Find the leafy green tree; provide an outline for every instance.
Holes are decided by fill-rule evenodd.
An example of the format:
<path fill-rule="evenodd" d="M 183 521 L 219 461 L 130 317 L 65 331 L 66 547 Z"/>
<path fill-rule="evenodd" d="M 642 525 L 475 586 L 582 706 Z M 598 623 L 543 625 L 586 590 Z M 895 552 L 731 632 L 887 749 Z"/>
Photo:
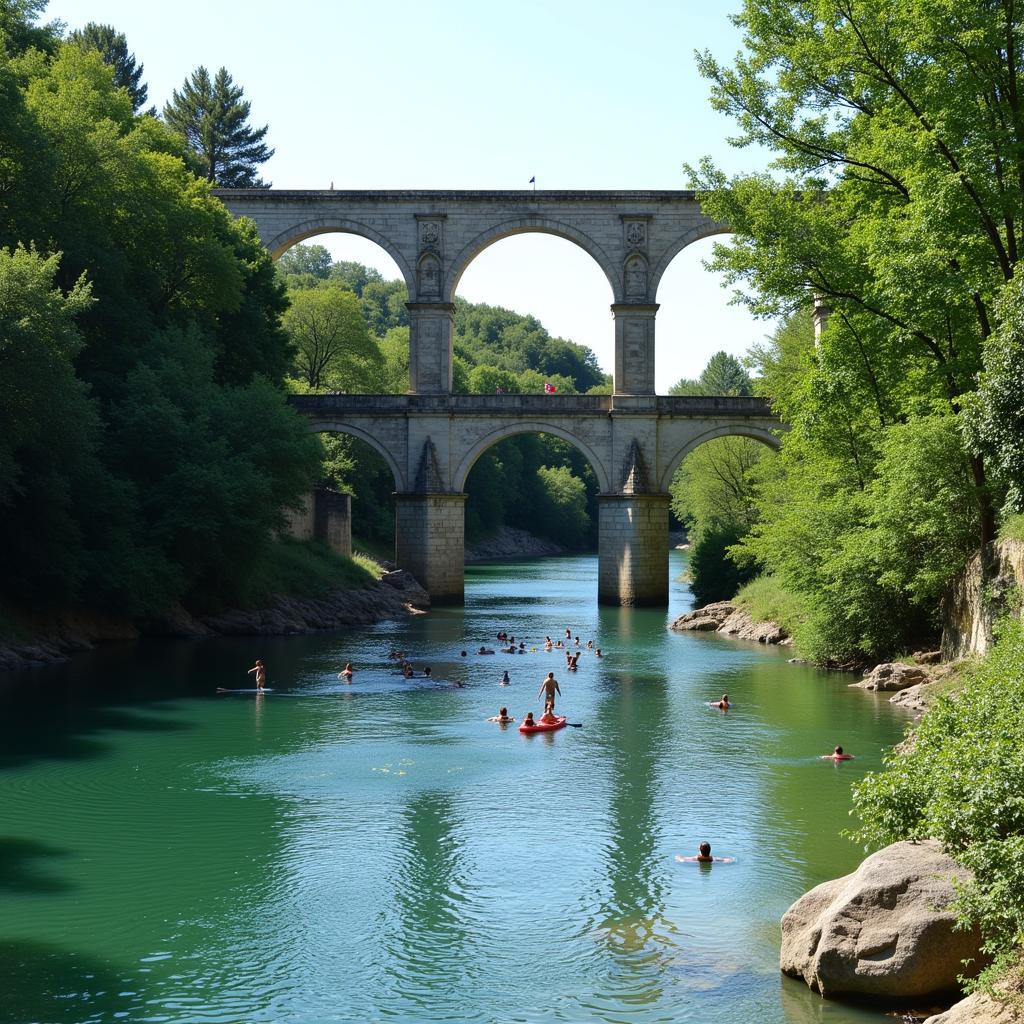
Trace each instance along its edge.
<path fill-rule="evenodd" d="M 270 185 L 258 177 L 258 167 L 273 156 L 274 152 L 264 141 L 268 131 L 267 125 L 257 129 L 249 125 L 251 103 L 243 98 L 244 92 L 224 67 L 220 68 L 212 81 L 206 68 L 200 65 L 185 81 L 180 91 L 176 89 L 162 111 L 167 124 L 184 138 L 194 156 L 198 173 L 211 183 L 230 188 L 266 188 Z"/>
<path fill-rule="evenodd" d="M 64 28 L 63 24 L 57 21 L 42 25 L 37 24 L 48 3 L 48 0 L 0 0 L 0 40 L 9 54 L 20 54 L 31 48 L 51 52 L 56 49 Z"/>
<path fill-rule="evenodd" d="M 380 350 L 371 338 L 363 318 L 359 298 L 352 292 L 332 282 L 317 288 L 291 293 L 291 305 L 284 317 L 284 324 L 296 350 L 295 370 L 299 378 L 312 390 L 331 388 L 355 392 L 369 389 L 379 379 L 383 361 Z"/>
<path fill-rule="evenodd" d="M 73 31 L 67 39 L 84 49 L 94 49 L 100 54 L 104 62 L 113 68 L 115 85 L 127 90 L 131 98 L 133 109 L 136 113 L 145 105 L 148 97 L 148 88 L 142 80 L 144 65 L 136 63 L 134 54 L 129 52 L 125 35 L 109 25 L 89 22 L 81 29 Z M 148 112 L 155 115 L 155 107 Z"/>
<path fill-rule="evenodd" d="M 1015 279 L 1007 288 L 999 307 L 1000 326 L 984 351 L 984 370 L 979 379 L 979 390 L 965 399 L 965 426 L 967 439 L 975 449 L 984 453 L 1005 495 L 1004 513 L 1008 515 L 1024 512 L 1024 299 L 1021 295 L 1019 279 Z"/>
<path fill-rule="evenodd" d="M 749 375 L 739 360 L 724 351 L 720 351 L 711 356 L 697 381 L 682 379 L 669 389 L 670 395 L 701 395 L 746 396 L 752 394 L 752 382 Z"/>
<path fill-rule="evenodd" d="M 546 523 L 546 535 L 571 549 L 579 549 L 586 546 L 590 533 L 590 521 L 587 515 L 585 483 L 566 466 L 542 466 L 535 471 L 540 485 L 540 514 Z"/>
<path fill-rule="evenodd" d="M 309 245 L 297 244 L 278 257 L 277 266 L 278 272 L 288 277 L 299 275 L 310 275 L 315 279 L 326 280 L 332 271 L 332 259 L 329 251 L 322 245 Z"/>
<path fill-rule="evenodd" d="M 730 522 L 716 521 L 709 525 L 702 531 L 699 543 L 692 544 L 689 556 L 687 573 L 695 603 L 699 605 L 732 599 L 741 587 L 756 576 L 756 567 L 748 563 L 741 565 L 727 556 L 729 549 L 741 539 L 742 531 Z"/>
<path fill-rule="evenodd" d="M 964 394 L 973 391 L 984 345 L 998 321 L 993 299 L 1014 275 L 1024 183 L 1009 171 L 1023 142 L 1018 111 L 1020 21 L 1011 5 L 912 2 L 895 7 L 877 0 L 852 5 L 834 0 L 748 0 L 735 20 L 744 33 L 745 51 L 730 68 L 702 54 L 699 67 L 712 83 L 714 104 L 740 123 L 739 144 L 760 143 L 775 151 L 777 174 L 728 178 L 707 161 L 692 173 L 707 211 L 735 228 L 732 244 L 716 248 L 715 265 L 743 286 L 754 310 L 781 313 L 808 307 L 815 293 L 834 310 L 826 335 L 842 332 L 848 375 L 876 379 L 885 417 L 908 415 L 907 388 L 888 394 L 882 382 L 898 372 L 913 386 L 913 403 L 939 401 L 956 411 Z M 981 543 L 994 538 L 994 520 L 982 452 L 969 453 Z"/>

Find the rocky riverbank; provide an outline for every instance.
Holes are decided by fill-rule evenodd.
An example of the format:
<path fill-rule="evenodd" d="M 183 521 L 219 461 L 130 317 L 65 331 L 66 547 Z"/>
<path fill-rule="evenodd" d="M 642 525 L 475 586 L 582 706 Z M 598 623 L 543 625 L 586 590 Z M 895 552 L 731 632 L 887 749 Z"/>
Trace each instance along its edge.
<path fill-rule="evenodd" d="M 179 607 L 159 619 L 139 622 L 107 615 L 79 612 L 19 623 L 19 637 L 0 638 L 0 672 L 35 667 L 66 661 L 71 655 L 91 649 L 101 643 L 134 640 L 145 636 L 204 637 L 223 635 L 284 635 L 308 633 L 351 625 L 365 625 L 427 610 L 431 604 L 428 595 L 409 572 L 398 570 L 385 572 L 380 579 L 363 588 L 331 591 L 317 597 L 276 596 L 264 609 L 230 610 L 210 615 L 194 615 Z"/>
<path fill-rule="evenodd" d="M 711 604 L 684 614 L 676 619 L 668 628 L 678 631 L 718 632 L 738 638 L 768 644 L 789 645 L 792 641 L 788 633 L 776 623 L 754 620 L 745 610 L 728 601 Z"/>
<path fill-rule="evenodd" d="M 465 545 L 465 562 L 468 563 L 517 558 L 545 557 L 565 554 L 567 549 L 551 541 L 536 536 L 524 530 L 504 525 L 493 536 Z"/>

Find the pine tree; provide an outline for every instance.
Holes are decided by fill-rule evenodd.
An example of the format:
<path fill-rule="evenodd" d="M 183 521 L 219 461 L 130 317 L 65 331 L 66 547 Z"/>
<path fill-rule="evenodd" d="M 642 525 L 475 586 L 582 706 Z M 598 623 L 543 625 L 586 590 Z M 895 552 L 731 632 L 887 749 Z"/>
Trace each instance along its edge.
<path fill-rule="evenodd" d="M 255 129 L 248 125 L 251 104 L 243 98 L 243 88 L 234 84 L 225 67 L 219 70 L 212 82 L 205 67 L 200 66 L 184 83 L 181 91 L 175 90 L 171 100 L 164 107 L 163 116 L 167 124 L 183 136 L 196 158 L 198 172 L 209 181 L 223 187 L 242 188 L 267 188 L 271 185 L 258 177 L 257 168 L 275 153 L 263 142 L 269 126 Z"/>
<path fill-rule="evenodd" d="M 93 49 L 99 52 L 104 62 L 113 68 L 115 85 L 127 89 L 132 99 L 133 110 L 137 113 L 147 101 L 149 88 L 141 81 L 144 65 L 136 64 L 135 55 L 129 52 L 125 35 L 119 32 L 112 26 L 90 22 L 84 28 L 72 32 L 68 39 L 83 49 Z M 155 115 L 155 107 L 146 112 Z"/>

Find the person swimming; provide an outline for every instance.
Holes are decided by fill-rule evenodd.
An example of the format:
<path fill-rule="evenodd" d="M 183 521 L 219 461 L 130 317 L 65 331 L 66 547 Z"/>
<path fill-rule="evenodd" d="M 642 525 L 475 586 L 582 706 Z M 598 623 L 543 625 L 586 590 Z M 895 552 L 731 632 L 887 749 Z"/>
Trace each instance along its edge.
<path fill-rule="evenodd" d="M 501 678 L 499 685 L 505 686 L 510 684 L 511 682 L 508 670 L 505 670 Z"/>
<path fill-rule="evenodd" d="M 507 724 L 515 721 L 514 717 L 509 716 L 507 708 L 503 706 L 500 709 L 498 714 L 487 719 L 488 722 L 496 722 L 502 724 Z"/>
<path fill-rule="evenodd" d="M 827 755 L 821 755 L 821 759 L 828 759 L 836 761 L 854 759 L 854 756 L 843 752 L 843 746 L 837 745 L 832 753 Z"/>
<path fill-rule="evenodd" d="M 346 681 L 351 682 L 353 674 L 353 668 L 351 663 L 349 662 L 339 674 L 338 678 L 344 678 Z"/>
<path fill-rule="evenodd" d="M 496 652 L 494 650 L 481 646 L 478 651 L 478 655 L 492 655 Z"/>
<path fill-rule="evenodd" d="M 716 862 L 723 863 L 735 863 L 734 858 L 729 858 L 713 857 L 710 842 L 704 841 L 699 844 L 698 853 L 696 856 L 684 857 L 677 854 L 675 858 L 677 862 L 683 863 L 687 862 L 708 863 Z"/>

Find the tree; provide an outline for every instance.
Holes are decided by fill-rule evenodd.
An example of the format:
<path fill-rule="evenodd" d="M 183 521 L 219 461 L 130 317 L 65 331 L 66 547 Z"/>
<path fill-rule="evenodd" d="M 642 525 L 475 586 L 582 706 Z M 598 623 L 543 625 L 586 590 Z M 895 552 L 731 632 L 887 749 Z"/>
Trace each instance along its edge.
<path fill-rule="evenodd" d="M 115 85 L 127 90 L 132 100 L 133 110 L 137 113 L 146 103 L 148 96 L 148 88 L 142 80 L 144 66 L 136 63 L 135 56 L 128 51 L 126 37 L 112 26 L 91 22 L 70 34 L 68 40 L 84 49 L 93 49 L 99 52 L 104 62 L 113 68 Z M 148 112 L 155 115 L 155 107 Z"/>
<path fill-rule="evenodd" d="M 994 299 L 1015 273 L 1024 196 L 1024 180 L 1016 173 L 1024 132 L 1020 108 L 1022 24 L 1012 4 L 918 0 L 894 6 L 881 0 L 747 0 L 735 21 L 744 32 L 745 53 L 729 68 L 705 53 L 698 58 L 701 71 L 712 83 L 714 106 L 735 117 L 742 129 L 738 144 L 759 143 L 776 152 L 776 174 L 728 178 L 707 161 L 691 172 L 707 212 L 735 228 L 732 244 L 716 247 L 715 266 L 748 287 L 746 299 L 758 313 L 784 313 L 809 306 L 815 294 L 834 310 L 826 335 L 842 333 L 843 373 L 875 379 L 890 416 L 910 414 L 915 403 L 942 402 L 954 412 L 975 385 L 984 345 L 998 322 Z M 995 526 L 983 452 L 969 452 L 981 543 L 993 539 Z M 907 385 L 886 394 L 880 379 L 897 373 Z"/>
<path fill-rule="evenodd" d="M 39 18 L 47 6 L 48 0 L 0 0 L 0 40 L 8 53 L 14 55 L 20 54 L 31 48 L 52 52 L 58 44 L 65 25 L 58 21 L 42 25 L 37 24 Z"/>
<path fill-rule="evenodd" d="M 258 177 L 258 167 L 275 154 L 264 142 L 269 126 L 255 129 L 248 124 L 251 103 L 243 98 L 243 88 L 234 83 L 226 68 L 221 66 L 212 82 L 205 67 L 200 66 L 184 83 L 180 92 L 176 89 L 163 111 L 163 119 L 185 139 L 196 160 L 197 172 L 208 181 L 222 187 L 237 188 L 266 188 L 270 185 Z"/>
<path fill-rule="evenodd" d="M 724 351 L 720 351 L 712 355 L 697 381 L 683 378 L 669 389 L 670 395 L 694 395 L 747 396 L 752 394 L 752 383 L 749 375 L 739 360 Z"/>
<path fill-rule="evenodd" d="M 291 305 L 284 317 L 285 327 L 296 349 L 295 368 L 299 379 L 312 390 L 331 388 L 354 392 L 368 389 L 379 377 L 383 362 L 380 350 L 371 338 L 363 319 L 360 303 L 354 293 L 333 282 L 328 282 L 316 288 L 291 293 Z"/>
<path fill-rule="evenodd" d="M 310 275 L 317 279 L 326 280 L 331 273 L 332 265 L 332 259 L 329 251 L 323 245 L 316 245 L 308 246 L 300 244 L 294 246 L 281 255 L 277 262 L 277 270 L 286 277 L 296 275 Z"/>

